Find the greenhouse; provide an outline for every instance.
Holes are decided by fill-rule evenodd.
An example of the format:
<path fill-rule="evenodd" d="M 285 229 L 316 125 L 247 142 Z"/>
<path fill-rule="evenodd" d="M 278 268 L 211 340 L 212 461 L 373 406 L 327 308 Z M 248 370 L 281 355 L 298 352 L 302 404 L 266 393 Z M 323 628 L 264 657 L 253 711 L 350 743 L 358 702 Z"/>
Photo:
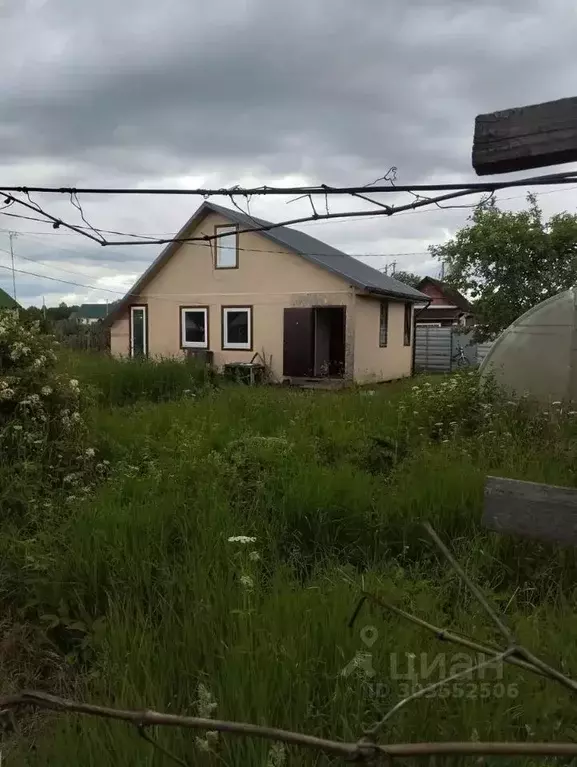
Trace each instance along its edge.
<path fill-rule="evenodd" d="M 480 367 L 482 379 L 492 373 L 498 382 L 518 395 L 528 394 L 543 401 L 577 401 L 577 288 L 571 288 L 536 305 L 512 323 L 495 341 Z"/>

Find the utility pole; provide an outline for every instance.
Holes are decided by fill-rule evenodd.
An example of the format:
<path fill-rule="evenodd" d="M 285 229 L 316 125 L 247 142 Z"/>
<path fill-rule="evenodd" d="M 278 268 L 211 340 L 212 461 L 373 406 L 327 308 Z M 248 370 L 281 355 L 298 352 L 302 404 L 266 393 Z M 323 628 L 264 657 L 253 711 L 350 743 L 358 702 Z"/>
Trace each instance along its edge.
<path fill-rule="evenodd" d="M 16 232 L 9 232 L 10 249 L 12 270 L 13 286 L 13 297 L 15 302 L 17 301 L 16 290 L 15 266 L 14 263 L 14 256 L 13 241 L 17 236 Z"/>

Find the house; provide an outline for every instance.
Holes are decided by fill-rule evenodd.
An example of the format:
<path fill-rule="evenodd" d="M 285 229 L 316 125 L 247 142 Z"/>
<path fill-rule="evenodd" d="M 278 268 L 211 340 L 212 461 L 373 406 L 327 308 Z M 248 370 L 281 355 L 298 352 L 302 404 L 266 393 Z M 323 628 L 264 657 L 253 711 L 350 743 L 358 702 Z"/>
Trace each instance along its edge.
<path fill-rule="evenodd" d="M 155 356 L 197 355 L 221 367 L 226 363 L 251 362 L 257 353 L 266 363 L 275 381 L 296 382 L 300 379 L 329 377 L 360 381 L 391 380 L 412 374 L 413 306 L 426 298 L 424 294 L 387 276 L 356 259 L 298 230 L 273 224 L 205 201 L 174 239 L 220 235 L 213 241 L 170 242 L 105 320 L 111 331 L 111 353 L 120 356 L 150 355 Z M 274 226 L 268 231 L 247 232 L 256 226 Z"/>
<path fill-rule="evenodd" d="M 0 288 L 0 310 L 5 309 L 17 309 L 21 308 L 19 305 L 7 292 Z"/>
<path fill-rule="evenodd" d="M 110 312 L 114 305 L 115 304 L 103 303 L 97 303 L 93 304 L 82 304 L 77 311 L 70 313 L 70 319 L 75 320 L 83 324 L 93 324 L 105 318 Z"/>
<path fill-rule="evenodd" d="M 474 325 L 474 307 L 460 292 L 445 282 L 427 276 L 423 278 L 416 288 L 427 296 L 430 302 L 416 313 L 416 324 L 441 327 L 448 327 L 458 325 L 465 326 Z"/>

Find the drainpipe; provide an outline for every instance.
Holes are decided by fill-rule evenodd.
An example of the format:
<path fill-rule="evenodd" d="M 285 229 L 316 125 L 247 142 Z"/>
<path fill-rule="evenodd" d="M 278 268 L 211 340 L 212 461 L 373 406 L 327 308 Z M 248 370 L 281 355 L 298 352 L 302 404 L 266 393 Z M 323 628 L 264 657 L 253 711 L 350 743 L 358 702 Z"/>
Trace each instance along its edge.
<path fill-rule="evenodd" d="M 415 375 L 415 369 L 416 347 L 416 319 L 420 314 L 422 312 L 428 308 L 432 302 L 432 298 L 424 307 L 414 314 L 413 329 L 413 333 L 412 340 L 413 338 L 412 349 L 411 377 Z"/>

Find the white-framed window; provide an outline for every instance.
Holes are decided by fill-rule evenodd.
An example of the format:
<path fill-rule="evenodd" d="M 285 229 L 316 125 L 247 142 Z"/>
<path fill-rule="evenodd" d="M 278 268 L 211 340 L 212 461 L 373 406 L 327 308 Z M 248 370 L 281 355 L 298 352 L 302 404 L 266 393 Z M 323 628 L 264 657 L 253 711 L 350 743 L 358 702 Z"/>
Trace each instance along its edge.
<path fill-rule="evenodd" d="M 215 226 L 215 235 L 217 235 L 215 242 L 216 253 L 215 262 L 215 268 L 220 269 L 233 269 L 238 267 L 238 227 L 234 225 Z"/>
<path fill-rule="evenodd" d="M 129 334 L 130 340 L 130 357 L 140 357 L 147 356 L 148 352 L 148 328 L 147 305 L 132 305 L 130 308 L 130 321 L 129 319 L 130 330 Z"/>
<path fill-rule="evenodd" d="M 222 308 L 222 348 L 227 349 L 248 350 L 252 350 L 252 307 L 248 306 L 241 307 L 237 306 L 227 306 Z"/>
<path fill-rule="evenodd" d="M 190 348 L 207 349 L 209 345 L 208 318 L 208 307 L 200 307 L 181 307 L 180 331 L 181 335 L 181 348 Z"/>

